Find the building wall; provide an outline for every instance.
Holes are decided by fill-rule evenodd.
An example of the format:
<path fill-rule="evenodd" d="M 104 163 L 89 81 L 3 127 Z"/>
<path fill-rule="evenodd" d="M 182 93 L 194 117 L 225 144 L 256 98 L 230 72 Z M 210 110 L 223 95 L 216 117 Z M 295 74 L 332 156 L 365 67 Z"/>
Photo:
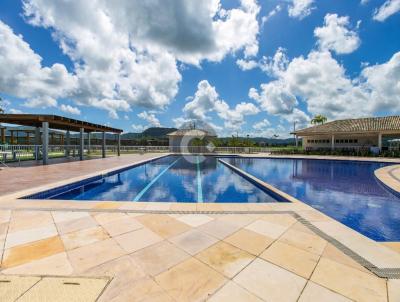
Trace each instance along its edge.
<path fill-rule="evenodd" d="M 350 135 L 335 135 L 335 149 L 340 149 L 363 148 L 368 148 L 374 146 L 378 146 L 378 135 L 354 135 L 348 134 Z M 302 138 L 303 148 L 306 149 L 331 149 L 332 144 L 331 140 L 331 136 L 309 136 Z"/>

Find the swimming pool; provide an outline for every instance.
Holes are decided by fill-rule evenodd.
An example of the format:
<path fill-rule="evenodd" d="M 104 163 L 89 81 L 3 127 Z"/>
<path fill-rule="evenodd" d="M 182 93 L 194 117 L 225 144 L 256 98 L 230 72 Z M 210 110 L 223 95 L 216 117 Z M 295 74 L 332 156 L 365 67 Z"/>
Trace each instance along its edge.
<path fill-rule="evenodd" d="M 379 168 L 388 165 L 384 163 L 368 162 L 298 159 L 238 158 L 230 158 L 226 161 L 285 192 L 291 195 L 372 239 L 379 241 L 400 241 L 400 198 L 384 187 L 374 176 L 374 171 Z"/>
<path fill-rule="evenodd" d="M 30 199 L 40 199 L 120 201 L 193 202 L 209 202 L 222 203 L 226 202 L 241 203 L 254 203 L 286 201 L 281 198 L 249 181 L 221 163 L 214 156 L 167 156 L 133 167 L 110 173 L 104 176 L 95 177 L 87 180 L 29 196 Z"/>

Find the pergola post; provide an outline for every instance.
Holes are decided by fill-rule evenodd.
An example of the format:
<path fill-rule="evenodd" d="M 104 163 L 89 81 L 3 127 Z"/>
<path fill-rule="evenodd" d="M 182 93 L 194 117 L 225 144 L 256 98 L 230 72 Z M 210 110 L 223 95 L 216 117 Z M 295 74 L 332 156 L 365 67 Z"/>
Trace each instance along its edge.
<path fill-rule="evenodd" d="M 68 129 L 66 133 L 65 146 L 65 156 L 68 157 L 70 156 L 70 143 L 71 145 L 70 136 L 70 132 Z"/>
<path fill-rule="evenodd" d="M 40 127 L 36 127 L 35 130 L 35 160 L 39 160 L 40 156 L 40 150 L 39 145 L 41 145 L 41 134 Z"/>
<path fill-rule="evenodd" d="M 335 147 L 335 138 L 334 134 L 332 134 L 331 139 L 331 150 L 334 151 Z"/>
<path fill-rule="evenodd" d="M 106 156 L 106 132 L 102 132 L 102 157 L 105 158 Z"/>
<path fill-rule="evenodd" d="M 378 146 L 380 153 L 382 150 L 382 133 L 378 133 Z"/>
<path fill-rule="evenodd" d="M 42 145 L 42 151 L 43 161 L 43 165 L 47 165 L 48 164 L 48 160 L 49 134 L 49 123 L 47 122 L 43 122 L 42 125 L 43 132 Z"/>
<path fill-rule="evenodd" d="M 298 137 L 299 136 L 295 135 L 295 143 L 296 149 L 298 146 Z"/>
<path fill-rule="evenodd" d="M 1 126 L 0 124 L 1 129 L 0 127 L 1 133 L 1 142 L 2 144 L 6 144 L 5 129 L 6 128 L 1 127 Z"/>
<path fill-rule="evenodd" d="M 84 128 L 80 128 L 80 141 L 79 156 L 81 161 L 83 160 L 84 156 Z"/>
<path fill-rule="evenodd" d="M 90 154 L 91 150 L 91 134 L 89 131 L 87 134 L 87 153 Z"/>
<path fill-rule="evenodd" d="M 121 136 L 119 132 L 117 135 L 117 155 L 120 156 L 121 152 L 120 153 L 121 147 Z"/>

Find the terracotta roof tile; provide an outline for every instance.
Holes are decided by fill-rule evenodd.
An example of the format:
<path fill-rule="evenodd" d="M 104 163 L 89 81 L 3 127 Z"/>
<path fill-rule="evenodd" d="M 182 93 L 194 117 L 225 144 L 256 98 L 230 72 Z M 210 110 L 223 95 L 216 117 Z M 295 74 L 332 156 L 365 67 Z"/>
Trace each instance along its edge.
<path fill-rule="evenodd" d="M 300 135 L 313 134 L 326 134 L 330 133 L 351 132 L 372 132 L 387 131 L 396 130 L 400 131 L 400 116 L 388 116 L 386 117 L 382 117 L 362 118 L 354 119 L 338 120 L 315 126 L 299 130 L 293 133 Z"/>

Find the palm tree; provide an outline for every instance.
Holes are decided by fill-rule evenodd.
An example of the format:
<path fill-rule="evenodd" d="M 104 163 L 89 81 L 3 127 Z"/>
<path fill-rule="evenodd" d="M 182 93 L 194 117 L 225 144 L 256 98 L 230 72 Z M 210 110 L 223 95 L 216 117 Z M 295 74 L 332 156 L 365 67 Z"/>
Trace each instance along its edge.
<path fill-rule="evenodd" d="M 311 124 L 316 124 L 314 125 L 323 124 L 327 121 L 327 117 L 323 115 L 319 114 L 315 116 L 314 117 L 311 121 Z"/>

